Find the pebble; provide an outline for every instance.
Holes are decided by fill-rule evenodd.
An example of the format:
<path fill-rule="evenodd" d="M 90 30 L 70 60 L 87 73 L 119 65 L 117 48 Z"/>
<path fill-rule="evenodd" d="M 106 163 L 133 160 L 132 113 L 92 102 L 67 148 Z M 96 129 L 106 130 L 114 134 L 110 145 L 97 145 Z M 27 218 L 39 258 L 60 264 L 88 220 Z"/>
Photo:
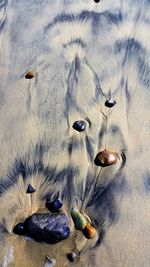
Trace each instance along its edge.
<path fill-rule="evenodd" d="M 25 233 L 25 227 L 23 223 L 19 223 L 14 227 L 13 232 L 18 235 L 24 235 Z"/>
<path fill-rule="evenodd" d="M 45 204 L 49 211 L 56 213 L 59 212 L 63 204 L 62 203 L 59 199 L 54 199 L 56 200 L 52 201 L 47 200 L 46 203 L 47 204 Z"/>
<path fill-rule="evenodd" d="M 97 156 L 96 156 L 94 161 L 97 166 L 106 167 L 112 165 L 116 163 L 118 159 L 118 154 L 114 152 L 109 151 L 109 150 L 106 149 L 102 151 L 97 154 Z"/>
<path fill-rule="evenodd" d="M 75 262 L 77 259 L 77 254 L 74 252 L 70 252 L 72 253 L 68 253 L 67 256 L 68 260 L 71 262 Z"/>
<path fill-rule="evenodd" d="M 84 131 L 86 127 L 86 122 L 83 120 L 78 121 L 74 122 L 73 126 L 72 127 L 79 132 Z"/>
<path fill-rule="evenodd" d="M 45 263 L 44 267 L 53 267 L 56 263 L 56 259 L 54 258 L 50 258 L 47 254 L 46 256 Z"/>
<path fill-rule="evenodd" d="M 67 215 L 63 213 L 56 214 L 44 213 L 36 213 L 26 219 L 25 223 L 27 230 L 28 236 L 36 240 L 37 241 L 53 244 L 60 242 L 60 241 L 68 238 L 70 234 L 70 231 L 68 219 Z"/>
<path fill-rule="evenodd" d="M 33 188 L 31 184 L 29 184 L 26 192 L 27 194 L 32 193 L 33 193 L 37 190 L 34 188 Z"/>
<path fill-rule="evenodd" d="M 34 73 L 31 71 L 29 71 L 25 76 L 26 79 L 32 79 L 34 77 Z"/>
<path fill-rule="evenodd" d="M 83 231 L 84 236 L 88 239 L 89 239 L 93 238 L 96 233 L 96 229 L 92 226 L 89 224 L 87 224 Z"/>
<path fill-rule="evenodd" d="M 84 216 L 80 213 L 78 209 L 74 208 L 71 210 L 71 216 L 75 225 L 75 227 L 77 230 L 81 230 L 82 231 L 85 227 L 87 223 L 87 221 Z"/>
<path fill-rule="evenodd" d="M 116 105 L 116 101 L 113 99 L 112 98 L 108 99 L 105 103 L 105 106 L 109 108 L 111 108 Z"/>

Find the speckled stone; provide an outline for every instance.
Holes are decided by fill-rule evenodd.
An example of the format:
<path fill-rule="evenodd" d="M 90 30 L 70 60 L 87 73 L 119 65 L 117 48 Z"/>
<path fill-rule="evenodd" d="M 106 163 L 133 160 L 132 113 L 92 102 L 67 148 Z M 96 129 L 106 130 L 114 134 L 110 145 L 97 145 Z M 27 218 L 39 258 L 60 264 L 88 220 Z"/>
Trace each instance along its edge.
<path fill-rule="evenodd" d="M 73 126 L 72 126 L 76 131 L 81 132 L 85 130 L 86 128 L 86 122 L 83 120 L 78 121 L 74 122 Z"/>
<path fill-rule="evenodd" d="M 25 221 L 26 229 L 27 227 L 28 236 L 38 241 L 50 243 L 50 244 L 54 244 L 61 241 L 61 240 L 66 239 L 68 238 L 70 234 L 70 230 L 68 221 L 68 217 L 63 213 L 55 214 L 46 213 L 42 214 L 38 213 L 35 213 Z"/>

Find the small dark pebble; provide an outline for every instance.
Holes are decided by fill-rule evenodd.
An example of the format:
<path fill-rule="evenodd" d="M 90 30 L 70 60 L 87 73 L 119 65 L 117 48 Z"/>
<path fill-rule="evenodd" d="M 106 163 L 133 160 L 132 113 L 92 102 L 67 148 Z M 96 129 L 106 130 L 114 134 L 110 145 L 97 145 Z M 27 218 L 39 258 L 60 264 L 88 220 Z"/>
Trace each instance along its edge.
<path fill-rule="evenodd" d="M 32 79 L 34 76 L 33 72 L 31 71 L 29 71 L 25 76 L 26 79 Z"/>
<path fill-rule="evenodd" d="M 27 194 L 32 193 L 33 193 L 37 190 L 36 189 L 32 187 L 33 186 L 29 184 L 26 192 Z"/>
<path fill-rule="evenodd" d="M 48 200 L 46 202 L 46 204 L 45 204 L 49 211 L 53 212 L 57 212 L 55 213 L 59 212 L 59 211 L 61 208 L 63 204 L 62 203 L 59 199 L 57 199 L 53 201 L 52 202 Z"/>
<path fill-rule="evenodd" d="M 109 99 L 105 102 L 105 106 L 109 108 L 111 108 L 116 105 L 116 101 L 115 100 L 110 98 L 111 99 Z"/>
<path fill-rule="evenodd" d="M 72 126 L 76 131 L 80 132 L 85 130 L 86 126 L 86 122 L 83 120 L 78 121 L 74 122 L 73 126 Z"/>
<path fill-rule="evenodd" d="M 68 260 L 71 262 L 75 262 L 77 259 L 77 254 L 74 252 L 70 252 L 72 253 L 68 253 L 67 256 Z"/>
<path fill-rule="evenodd" d="M 101 1 L 99 0 L 94 0 L 94 2 L 98 3 L 99 2 Z"/>
<path fill-rule="evenodd" d="M 13 232 L 18 235 L 24 235 L 25 233 L 25 227 L 23 223 L 19 223 L 14 227 Z"/>

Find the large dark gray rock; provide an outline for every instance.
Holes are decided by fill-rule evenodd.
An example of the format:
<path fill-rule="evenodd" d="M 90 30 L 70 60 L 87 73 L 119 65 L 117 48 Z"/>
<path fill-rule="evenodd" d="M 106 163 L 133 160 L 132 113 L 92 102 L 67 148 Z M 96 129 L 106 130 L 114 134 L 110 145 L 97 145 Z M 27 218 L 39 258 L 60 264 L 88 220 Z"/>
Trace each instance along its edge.
<path fill-rule="evenodd" d="M 28 236 L 38 241 L 54 244 L 64 239 L 68 238 L 70 234 L 70 230 L 68 221 L 68 217 L 64 214 L 63 213 L 57 214 L 44 213 L 44 214 L 35 213 L 25 221 L 25 225 L 27 232 Z"/>

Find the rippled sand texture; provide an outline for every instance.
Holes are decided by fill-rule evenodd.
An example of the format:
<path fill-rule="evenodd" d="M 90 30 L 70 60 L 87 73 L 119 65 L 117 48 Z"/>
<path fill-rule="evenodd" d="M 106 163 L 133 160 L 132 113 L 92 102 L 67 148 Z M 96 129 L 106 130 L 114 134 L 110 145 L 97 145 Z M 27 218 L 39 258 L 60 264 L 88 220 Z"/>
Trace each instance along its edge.
<path fill-rule="evenodd" d="M 67 253 L 73 250 L 78 250 L 80 255 L 79 261 L 73 266 L 118 267 L 150 267 L 150 160 L 149 151 L 150 105 L 150 0 L 101 0 L 98 4 L 91 0 L 0 0 L 0 6 L 0 266 L 31 267 L 44 267 L 45 255 L 56 258 L 56 267 L 67 267 L 72 265 L 66 257 Z M 13 234 L 14 226 L 36 212 L 47 212 L 45 208 L 45 200 L 48 195 L 51 200 L 58 198 L 63 202 L 63 211 L 68 214 L 71 231 L 70 238 L 55 245 L 41 244 Z M 73 207 L 78 208 L 84 214 L 90 217 L 92 223 L 96 229 L 97 233 L 93 239 L 87 241 L 80 231 L 75 230 L 73 222 L 70 216 L 70 212 Z M 106 148 L 119 154 L 117 163 L 107 167 L 100 167 L 95 165 L 94 160 L 97 153 Z M 85 131 L 79 132 L 72 128 L 73 123 L 78 120 L 83 120 L 87 123 Z M 105 106 L 105 102 L 110 96 L 116 100 L 117 104 L 111 110 Z M 25 194 L 29 183 L 37 190 L 34 194 Z M 34 79 L 26 79 L 25 76 L 29 71 L 33 71 Z M 126 165 L 121 162 L 126 157 Z"/>

